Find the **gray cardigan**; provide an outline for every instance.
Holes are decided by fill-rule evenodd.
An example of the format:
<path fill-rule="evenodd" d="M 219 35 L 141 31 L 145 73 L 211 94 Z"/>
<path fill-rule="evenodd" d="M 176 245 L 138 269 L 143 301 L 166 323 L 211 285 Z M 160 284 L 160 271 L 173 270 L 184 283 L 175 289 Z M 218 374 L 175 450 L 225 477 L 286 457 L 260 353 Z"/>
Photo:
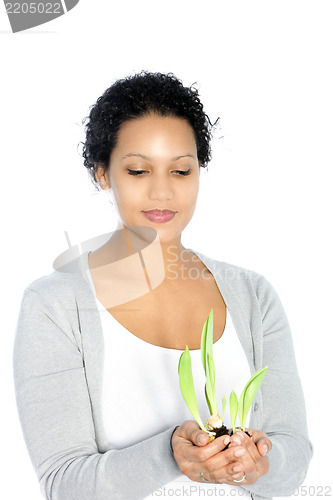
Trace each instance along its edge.
<path fill-rule="evenodd" d="M 142 499 L 181 475 L 170 448 L 170 438 L 175 425 L 143 441 L 121 450 L 108 450 L 102 421 L 101 402 L 103 352 L 103 335 L 99 315 L 91 288 L 85 272 L 88 261 L 86 251 L 61 270 L 57 270 L 32 282 L 24 291 L 17 326 L 14 348 L 14 375 L 17 404 L 25 441 L 44 496 L 51 500 L 132 500 Z M 270 471 L 251 486 L 245 486 L 255 499 L 292 495 L 304 480 L 312 454 L 312 445 L 308 438 L 304 399 L 295 361 L 292 339 L 286 315 L 275 290 L 261 274 L 215 260 L 192 250 L 212 273 L 223 297 L 248 360 L 251 373 L 267 365 L 268 369 L 251 411 L 250 427 L 267 433 L 274 446 L 269 454 Z"/>

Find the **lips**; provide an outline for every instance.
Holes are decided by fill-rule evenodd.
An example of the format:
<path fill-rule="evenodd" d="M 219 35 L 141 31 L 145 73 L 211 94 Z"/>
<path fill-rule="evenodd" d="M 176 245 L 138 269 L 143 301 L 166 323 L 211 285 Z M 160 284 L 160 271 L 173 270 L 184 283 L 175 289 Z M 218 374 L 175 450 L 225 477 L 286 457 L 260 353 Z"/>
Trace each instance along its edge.
<path fill-rule="evenodd" d="M 166 209 L 159 210 L 157 209 L 153 209 L 155 210 L 143 211 L 143 212 L 146 218 L 153 222 L 157 222 L 161 223 L 163 222 L 167 222 L 173 218 L 174 217 L 176 212 Z"/>

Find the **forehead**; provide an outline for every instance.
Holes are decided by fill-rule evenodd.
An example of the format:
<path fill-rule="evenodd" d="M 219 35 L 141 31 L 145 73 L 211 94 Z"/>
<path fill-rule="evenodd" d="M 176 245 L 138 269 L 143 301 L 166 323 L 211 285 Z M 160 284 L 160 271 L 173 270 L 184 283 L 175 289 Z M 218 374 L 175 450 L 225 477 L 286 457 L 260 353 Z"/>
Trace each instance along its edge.
<path fill-rule="evenodd" d="M 116 148 L 121 149 L 149 147 L 159 147 L 164 148 L 171 147 L 177 149 L 189 148 L 196 151 L 196 146 L 195 135 L 192 127 L 185 119 L 177 117 L 165 117 L 153 115 L 146 116 L 127 121 L 119 129 Z"/>

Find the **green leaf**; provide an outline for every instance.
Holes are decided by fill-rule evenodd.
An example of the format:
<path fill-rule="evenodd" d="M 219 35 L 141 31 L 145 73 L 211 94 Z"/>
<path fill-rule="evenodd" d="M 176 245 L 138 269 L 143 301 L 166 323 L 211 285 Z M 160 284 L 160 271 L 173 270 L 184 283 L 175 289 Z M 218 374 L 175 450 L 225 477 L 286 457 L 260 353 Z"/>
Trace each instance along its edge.
<path fill-rule="evenodd" d="M 208 369 L 207 372 L 207 376 L 205 388 L 205 393 L 207 398 L 208 405 L 210 409 L 211 415 L 216 415 L 217 413 L 216 391 L 215 390 L 215 367 L 214 363 L 213 358 L 209 352 L 207 358 L 208 363 L 207 364 Z"/>
<path fill-rule="evenodd" d="M 209 397 L 207 391 L 207 384 L 206 382 L 205 389 L 205 396 L 208 406 L 210 415 L 213 415 L 213 410 L 211 406 Z"/>
<path fill-rule="evenodd" d="M 241 425 L 242 430 L 246 429 L 245 428 L 245 422 L 253 401 L 262 382 L 266 373 L 267 366 L 253 374 L 245 386 L 243 390 L 239 399 L 239 414 Z"/>
<path fill-rule="evenodd" d="M 210 313 L 204 324 L 201 337 L 201 356 L 206 378 L 205 393 L 206 399 L 209 409 L 211 415 L 215 415 L 217 412 L 216 396 L 215 383 L 215 368 L 213 360 L 213 309 L 211 309 Z"/>
<path fill-rule="evenodd" d="M 190 353 L 187 344 L 185 350 L 180 357 L 178 367 L 179 383 L 181 392 L 185 402 L 189 410 L 194 418 L 202 429 L 205 430 L 204 425 L 200 417 L 197 404 L 193 379 Z"/>
<path fill-rule="evenodd" d="M 207 354 L 210 353 L 213 357 L 213 333 L 212 335 L 213 330 L 212 325 L 213 327 L 213 310 L 211 309 L 210 313 L 204 324 L 201 337 L 201 354 L 202 362 L 206 376 L 207 376 Z"/>
<path fill-rule="evenodd" d="M 225 412 L 226 404 L 226 399 L 225 395 L 223 395 L 222 402 L 222 421 L 224 421 Z"/>
<path fill-rule="evenodd" d="M 235 433 L 236 421 L 238 410 L 238 401 L 237 396 L 233 390 L 230 395 L 230 413 L 231 423 L 233 431 L 233 433 Z"/>

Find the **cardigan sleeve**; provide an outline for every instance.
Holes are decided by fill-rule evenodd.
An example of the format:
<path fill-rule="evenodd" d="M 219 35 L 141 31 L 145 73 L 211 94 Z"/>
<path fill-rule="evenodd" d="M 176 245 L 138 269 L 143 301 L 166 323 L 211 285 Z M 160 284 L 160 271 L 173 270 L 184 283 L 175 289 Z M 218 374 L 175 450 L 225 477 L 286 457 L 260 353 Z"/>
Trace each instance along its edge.
<path fill-rule="evenodd" d="M 255 360 L 260 367 L 269 366 L 261 387 L 263 411 L 263 424 L 262 429 L 272 441 L 272 449 L 268 455 L 270 462 L 270 468 L 268 473 L 260 478 L 254 485 L 246 487 L 249 491 L 259 495 L 268 496 L 291 496 L 304 481 L 313 452 L 313 448 L 308 436 L 305 403 L 301 384 L 297 368 L 292 338 L 287 318 L 280 300 L 275 290 L 265 277 L 259 276 L 256 292 L 260 310 L 262 329 L 262 360 Z"/>
<path fill-rule="evenodd" d="M 40 483 L 41 493 L 49 500 L 127 500 L 144 498 L 159 488 L 181 475 L 170 448 L 170 440 L 174 427 L 132 446 L 119 450 L 110 450 L 100 454 L 97 446 L 91 405 L 85 375 L 84 358 L 75 339 L 64 326 L 66 321 L 56 313 L 45 297 L 28 287 L 24 290 L 16 331 L 13 362 L 16 397 L 19 415 L 27 448 Z"/>

